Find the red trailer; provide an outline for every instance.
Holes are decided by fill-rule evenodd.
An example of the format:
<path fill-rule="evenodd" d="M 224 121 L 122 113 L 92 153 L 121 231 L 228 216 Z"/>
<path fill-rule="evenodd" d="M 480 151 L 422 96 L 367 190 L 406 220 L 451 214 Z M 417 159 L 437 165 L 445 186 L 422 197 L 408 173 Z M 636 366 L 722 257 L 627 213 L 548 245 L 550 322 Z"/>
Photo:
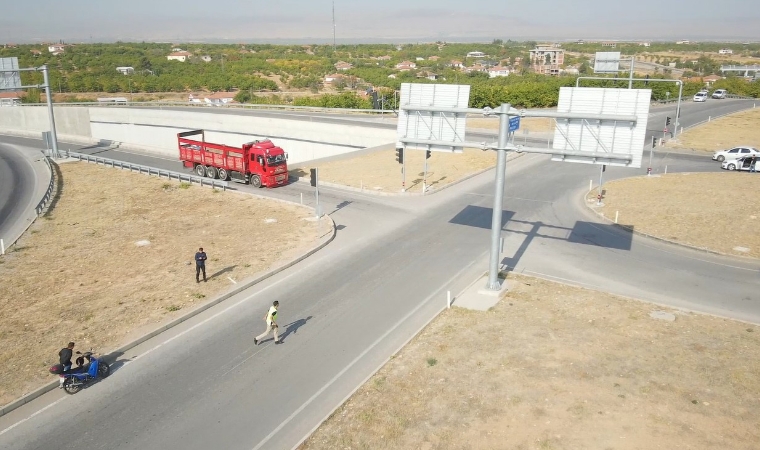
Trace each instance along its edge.
<path fill-rule="evenodd" d="M 241 148 L 206 142 L 203 129 L 178 133 L 179 157 L 185 167 L 191 168 L 199 176 L 248 183 L 255 187 L 264 186 L 270 188 L 288 183 L 287 154 L 282 148 L 276 146 L 269 140 L 257 140 L 243 144 Z M 200 135 L 200 140 L 188 138 Z"/>

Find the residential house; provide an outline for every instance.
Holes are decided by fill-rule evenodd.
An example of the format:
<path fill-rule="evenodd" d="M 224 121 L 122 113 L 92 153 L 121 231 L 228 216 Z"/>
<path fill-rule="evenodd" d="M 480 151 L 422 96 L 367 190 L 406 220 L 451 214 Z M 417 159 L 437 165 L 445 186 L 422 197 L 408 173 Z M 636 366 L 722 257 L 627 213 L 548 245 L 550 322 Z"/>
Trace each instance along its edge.
<path fill-rule="evenodd" d="M 423 78 L 434 81 L 436 80 L 443 79 L 441 75 L 430 72 L 424 71 L 417 74 L 417 78 Z"/>
<path fill-rule="evenodd" d="M 530 51 L 531 68 L 535 73 L 549 75 L 559 75 L 561 66 L 564 64 L 564 50 L 546 46 L 537 46 L 536 48 Z"/>
<path fill-rule="evenodd" d="M 218 106 L 229 104 L 234 102 L 235 92 L 217 92 L 212 94 L 206 95 L 204 97 L 204 102 L 211 105 Z"/>
<path fill-rule="evenodd" d="M 616 47 L 616 43 L 614 42 L 602 42 L 601 45 L 603 47 L 615 48 Z"/>
<path fill-rule="evenodd" d="M 61 44 L 55 44 L 48 46 L 48 51 L 51 53 L 61 53 L 65 51 L 65 45 Z"/>
<path fill-rule="evenodd" d="M 398 78 L 397 77 L 395 74 L 389 74 L 387 78 L 394 79 Z"/>
<path fill-rule="evenodd" d="M 690 44 L 690 41 L 688 40 L 680 40 L 675 42 L 677 43 L 675 44 L 680 45 L 686 45 Z"/>
<path fill-rule="evenodd" d="M 709 87 L 717 81 L 723 79 L 723 77 L 716 75 L 710 75 L 702 78 L 702 80 L 708 88 Z"/>
<path fill-rule="evenodd" d="M 179 52 L 174 52 L 170 54 L 167 56 L 167 60 L 175 60 L 177 61 L 184 62 L 192 56 L 192 54 L 188 52 L 184 51 L 177 51 Z"/>
<path fill-rule="evenodd" d="M 182 52 L 183 50 L 183 49 L 176 47 L 171 49 L 172 52 Z"/>
<path fill-rule="evenodd" d="M 447 65 L 450 67 L 457 69 L 463 69 L 464 67 L 464 63 L 463 65 L 462 61 L 457 60 L 453 60 Z"/>
<path fill-rule="evenodd" d="M 116 67 L 116 70 L 124 75 L 129 75 L 134 73 L 134 69 L 133 67 L 125 66 L 123 67 Z"/>
<path fill-rule="evenodd" d="M 189 103 L 194 104 L 200 104 L 204 103 L 202 94 L 195 94 L 191 93 L 190 95 L 189 93 L 189 100 L 188 98 Z"/>
<path fill-rule="evenodd" d="M 437 56 L 433 55 L 435 56 L 431 56 L 427 59 L 430 61 L 437 61 L 441 58 L 438 56 Z"/>
<path fill-rule="evenodd" d="M 21 104 L 21 100 L 27 93 L 23 91 L 10 91 L 12 92 L 4 91 L 0 91 L 0 107 L 5 106 L 16 106 Z"/>
<path fill-rule="evenodd" d="M 394 67 L 398 70 L 405 71 L 416 69 L 416 63 L 409 61 L 403 61 L 399 63 Z"/>
<path fill-rule="evenodd" d="M 718 51 L 719 54 L 724 55 L 729 55 L 733 54 L 733 53 L 732 49 L 724 48 Z"/>
<path fill-rule="evenodd" d="M 327 84 L 334 84 L 344 80 L 345 79 L 345 75 L 336 73 L 337 74 L 333 74 L 325 76 L 324 81 Z"/>
<path fill-rule="evenodd" d="M 478 51 L 474 51 L 472 52 L 468 52 L 466 56 L 468 57 L 466 58 L 481 58 L 486 56 L 487 55 L 483 52 Z"/>
<path fill-rule="evenodd" d="M 471 66 L 466 68 L 466 72 L 470 73 L 471 72 L 488 72 L 488 67 L 482 64 L 480 64 L 476 63 Z"/>
<path fill-rule="evenodd" d="M 383 61 L 386 61 L 391 59 L 392 58 L 388 55 L 383 55 L 385 56 L 373 57 L 372 59 Z"/>
<path fill-rule="evenodd" d="M 353 65 L 349 63 L 342 61 L 338 61 L 334 66 L 337 70 L 341 70 L 343 71 L 348 70 L 353 68 Z"/>
<path fill-rule="evenodd" d="M 212 61 L 212 57 L 208 55 L 202 55 L 200 59 L 205 62 L 210 62 Z"/>
<path fill-rule="evenodd" d="M 638 44 L 640 45 L 638 46 L 648 47 L 652 46 L 650 42 L 642 42 Z"/>
<path fill-rule="evenodd" d="M 495 66 L 488 69 L 488 73 L 490 78 L 509 76 L 511 71 L 510 72 L 510 68 L 503 66 L 497 65 L 499 66 Z"/>
<path fill-rule="evenodd" d="M 37 57 L 41 55 L 43 53 L 39 50 L 33 49 L 31 50 L 30 50 L 34 57 Z"/>
<path fill-rule="evenodd" d="M 578 40 L 577 39 L 576 44 L 582 45 L 585 44 L 585 41 L 583 40 Z"/>
<path fill-rule="evenodd" d="M 423 61 L 426 59 L 423 57 L 416 57 L 416 59 L 415 57 L 416 61 Z"/>

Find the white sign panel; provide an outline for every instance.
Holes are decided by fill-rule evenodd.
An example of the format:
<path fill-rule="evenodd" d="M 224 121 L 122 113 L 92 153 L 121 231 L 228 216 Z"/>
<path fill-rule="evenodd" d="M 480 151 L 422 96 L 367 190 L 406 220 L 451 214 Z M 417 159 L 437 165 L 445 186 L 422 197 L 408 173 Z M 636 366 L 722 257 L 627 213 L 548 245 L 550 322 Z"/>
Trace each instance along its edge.
<path fill-rule="evenodd" d="M 651 90 L 646 89 L 582 88 L 574 87 L 561 87 L 557 112 L 564 113 L 600 115 L 637 116 L 637 122 L 626 121 L 583 119 L 557 119 L 552 149 L 559 152 L 552 155 L 552 160 L 558 161 L 613 165 L 640 168 L 645 138 L 650 104 Z M 628 161 L 615 158 L 605 158 L 606 155 L 630 156 Z"/>
<path fill-rule="evenodd" d="M 402 83 L 400 93 L 400 104 L 397 131 L 397 148 L 403 148 L 450 152 L 463 152 L 462 146 L 457 144 L 463 142 L 465 137 L 465 114 L 449 112 L 411 111 L 401 109 L 406 106 L 434 107 L 443 109 L 450 108 L 468 108 L 470 85 L 454 85 Z M 437 144 L 427 144 L 403 142 L 404 139 L 435 141 Z"/>
<path fill-rule="evenodd" d="M 616 74 L 619 72 L 620 52 L 596 52 L 594 64 L 594 73 L 611 73 Z"/>
<path fill-rule="evenodd" d="M 0 90 L 17 90 L 21 88 L 21 83 L 19 71 L 13 72 L 0 72 Z M 18 57 L 8 57 L 6 58 L 0 58 L 0 70 L 4 71 L 7 70 L 19 70 Z"/>

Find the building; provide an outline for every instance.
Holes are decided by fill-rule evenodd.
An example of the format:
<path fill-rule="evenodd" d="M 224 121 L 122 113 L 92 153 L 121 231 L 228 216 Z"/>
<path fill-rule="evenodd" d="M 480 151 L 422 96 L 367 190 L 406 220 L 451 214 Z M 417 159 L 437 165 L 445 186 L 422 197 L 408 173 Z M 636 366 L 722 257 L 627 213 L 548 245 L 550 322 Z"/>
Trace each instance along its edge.
<path fill-rule="evenodd" d="M 409 61 L 403 61 L 399 63 L 394 67 L 398 70 L 405 71 L 416 69 L 416 63 Z"/>
<path fill-rule="evenodd" d="M 466 58 L 481 58 L 486 56 L 486 54 L 482 52 L 478 51 L 474 51 L 472 52 L 468 52 L 466 56 L 468 57 Z"/>
<path fill-rule="evenodd" d="M 603 47 L 615 48 L 616 47 L 616 43 L 614 42 L 602 42 L 600 45 Z"/>
<path fill-rule="evenodd" d="M 188 101 L 192 104 L 203 104 L 215 106 L 219 106 L 229 104 L 234 102 L 235 92 L 218 92 L 211 94 L 190 94 Z"/>
<path fill-rule="evenodd" d="M 465 70 L 469 73 L 474 72 L 488 72 L 488 67 L 482 64 L 480 64 L 476 63 L 471 66 L 466 68 Z"/>
<path fill-rule="evenodd" d="M 642 42 L 638 44 L 640 45 L 638 46 L 648 47 L 652 46 L 650 42 Z"/>
<path fill-rule="evenodd" d="M 353 65 L 349 63 L 342 61 L 338 61 L 334 66 L 337 70 L 341 70 L 343 71 L 348 70 L 353 68 Z"/>
<path fill-rule="evenodd" d="M 336 73 L 336 74 L 327 75 L 324 79 L 325 84 L 334 84 L 342 81 L 345 79 L 345 75 Z"/>
<path fill-rule="evenodd" d="M 724 55 L 729 55 L 733 54 L 733 52 L 732 50 L 727 48 L 723 48 L 718 51 L 719 54 Z"/>
<path fill-rule="evenodd" d="M 65 46 L 62 44 L 53 44 L 55 45 L 50 45 L 47 50 L 51 53 L 61 53 L 65 51 Z"/>
<path fill-rule="evenodd" d="M 421 72 L 417 74 L 417 78 L 423 78 L 434 81 L 436 80 L 443 79 L 441 75 L 430 72 Z"/>
<path fill-rule="evenodd" d="M 385 56 L 373 57 L 372 59 L 383 61 L 387 61 L 391 59 L 392 58 L 388 55 L 383 55 Z"/>
<path fill-rule="evenodd" d="M 34 55 L 32 56 L 37 57 L 41 55 L 43 53 L 39 50 L 33 49 L 29 51 Z"/>
<path fill-rule="evenodd" d="M 717 81 L 723 79 L 723 77 L 716 75 L 710 75 L 702 78 L 702 80 L 708 88 L 709 87 Z"/>
<path fill-rule="evenodd" d="M 134 73 L 134 68 L 132 67 L 127 66 L 123 67 L 116 67 L 116 70 L 124 75 L 130 75 Z"/>
<path fill-rule="evenodd" d="M 416 61 L 423 61 L 426 59 L 423 57 L 416 57 L 416 59 L 415 57 Z"/>
<path fill-rule="evenodd" d="M 177 51 L 179 52 L 174 52 L 170 54 L 167 56 L 167 60 L 175 60 L 177 61 L 184 62 L 192 56 L 192 54 L 188 52 L 184 51 Z"/>
<path fill-rule="evenodd" d="M 23 91 L 14 91 L 10 92 L 6 91 L 0 91 L 0 107 L 7 106 L 16 106 L 21 104 L 21 100 L 27 93 Z"/>
<path fill-rule="evenodd" d="M 686 45 L 690 44 L 690 41 L 688 40 L 680 40 L 675 42 L 677 43 L 675 44 L 680 45 Z"/>
<path fill-rule="evenodd" d="M 456 69 L 460 69 L 464 68 L 464 63 L 463 65 L 462 61 L 457 60 L 453 60 L 447 65 L 449 66 Z"/>
<path fill-rule="evenodd" d="M 488 73 L 490 78 L 509 76 L 511 72 L 509 68 L 508 67 L 500 66 L 495 66 L 488 69 Z"/>
<path fill-rule="evenodd" d="M 538 46 L 529 52 L 530 54 L 531 68 L 535 73 L 547 75 L 559 75 L 561 67 L 564 63 L 564 50 L 546 46 Z"/>
<path fill-rule="evenodd" d="M 430 56 L 428 59 L 428 60 L 433 61 L 437 61 L 441 58 L 438 56 L 433 55 L 435 56 Z"/>
<path fill-rule="evenodd" d="M 212 61 L 212 57 L 208 55 L 202 55 L 200 59 L 205 62 L 210 62 Z"/>

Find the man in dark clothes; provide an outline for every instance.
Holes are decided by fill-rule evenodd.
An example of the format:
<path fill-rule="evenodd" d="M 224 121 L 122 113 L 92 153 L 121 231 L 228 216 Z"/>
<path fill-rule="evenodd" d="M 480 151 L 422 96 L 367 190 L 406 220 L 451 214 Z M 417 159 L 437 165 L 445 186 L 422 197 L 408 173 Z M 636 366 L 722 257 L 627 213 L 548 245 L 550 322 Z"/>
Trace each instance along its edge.
<path fill-rule="evenodd" d="M 74 342 L 69 342 L 67 346 L 59 351 L 59 362 L 63 367 L 63 372 L 68 372 L 71 368 L 72 364 L 71 359 L 73 355 Z M 62 376 L 60 379 L 60 386 L 62 388 L 64 379 Z"/>
<path fill-rule="evenodd" d="M 199 283 L 199 276 L 202 270 L 203 276 L 203 281 L 206 282 L 206 277 L 205 262 L 207 258 L 206 254 L 203 250 L 203 248 L 199 248 L 199 251 L 195 254 L 196 268 L 196 282 Z"/>

